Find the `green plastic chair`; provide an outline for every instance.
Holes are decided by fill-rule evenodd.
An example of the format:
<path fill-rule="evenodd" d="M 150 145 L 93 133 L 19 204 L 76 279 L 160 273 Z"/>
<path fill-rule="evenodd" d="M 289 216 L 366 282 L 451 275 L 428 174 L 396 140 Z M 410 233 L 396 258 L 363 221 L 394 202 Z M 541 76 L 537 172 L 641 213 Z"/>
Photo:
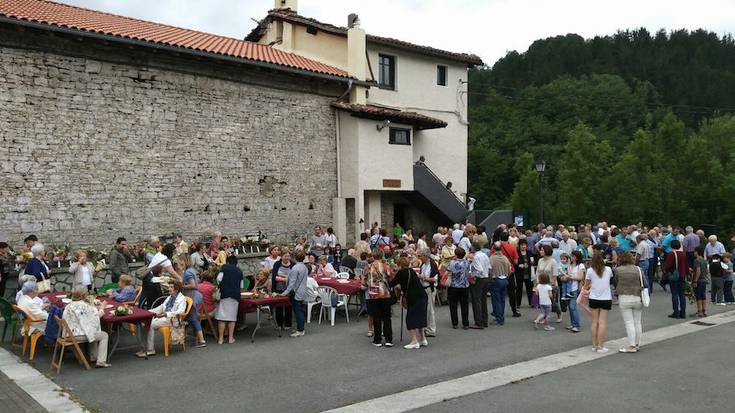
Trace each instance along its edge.
<path fill-rule="evenodd" d="M 242 289 L 245 290 L 249 290 L 250 283 L 250 279 L 246 278 L 244 278 L 242 284 Z"/>
<path fill-rule="evenodd" d="M 103 294 L 110 290 L 118 288 L 118 283 L 110 283 L 104 285 L 97 290 L 98 294 Z"/>
<path fill-rule="evenodd" d="M 17 325 L 18 320 L 16 315 L 12 308 L 12 305 L 5 298 L 0 298 L 0 313 L 4 320 L 4 325 L 1 343 L 4 343 L 8 327 L 10 327 L 11 335 L 11 343 L 14 342 Z"/>

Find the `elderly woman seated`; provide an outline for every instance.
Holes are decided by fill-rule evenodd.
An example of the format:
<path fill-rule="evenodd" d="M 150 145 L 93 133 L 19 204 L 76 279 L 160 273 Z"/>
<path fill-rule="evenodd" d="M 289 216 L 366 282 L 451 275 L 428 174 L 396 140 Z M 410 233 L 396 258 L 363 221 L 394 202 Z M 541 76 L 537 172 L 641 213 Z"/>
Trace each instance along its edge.
<path fill-rule="evenodd" d="M 107 362 L 108 334 L 101 329 L 100 319 L 104 314 L 103 309 L 88 303 L 86 300 L 88 293 L 87 285 L 78 285 L 72 289 L 71 297 L 72 302 L 67 305 L 64 310 L 63 317 L 77 341 L 90 343 L 89 347 L 90 351 L 90 362 L 96 363 L 96 367 L 101 368 L 111 367 Z"/>
<path fill-rule="evenodd" d="M 272 291 L 271 269 L 270 271 L 268 268 L 263 268 L 255 275 L 255 284 L 253 288 L 254 291 L 271 293 Z"/>
<path fill-rule="evenodd" d="M 112 298 L 118 302 L 127 302 L 132 301 L 136 298 L 137 294 L 136 289 L 132 285 L 133 280 L 132 276 L 126 274 L 122 274 L 118 280 L 118 284 L 119 288 L 112 289 L 107 291 L 108 297 Z"/>
<path fill-rule="evenodd" d="M 323 277 L 331 277 L 333 278 L 337 276 L 337 272 L 332 265 L 333 264 L 328 263 L 327 256 L 323 255 L 318 258 L 318 264 L 315 269 L 316 276 Z"/>
<path fill-rule="evenodd" d="M 136 356 L 141 357 L 152 356 L 156 354 L 154 347 L 155 330 L 165 327 L 172 327 L 171 318 L 181 315 L 186 311 L 187 303 L 185 297 L 181 292 L 183 288 L 182 282 L 177 279 L 173 279 L 169 285 L 169 295 L 163 303 L 157 307 L 150 309 L 150 311 L 156 314 L 156 318 L 153 319 L 150 328 L 147 332 L 147 350 L 136 353 Z"/>
<path fill-rule="evenodd" d="M 22 309 L 30 318 L 41 321 L 32 323 L 28 332 L 29 335 L 36 331 L 44 332 L 46 327 L 46 321 L 48 318 L 48 313 L 44 308 L 43 302 L 38 297 L 38 289 L 36 281 L 26 281 L 23 285 L 21 290 L 22 294 L 17 303 L 18 307 Z"/>

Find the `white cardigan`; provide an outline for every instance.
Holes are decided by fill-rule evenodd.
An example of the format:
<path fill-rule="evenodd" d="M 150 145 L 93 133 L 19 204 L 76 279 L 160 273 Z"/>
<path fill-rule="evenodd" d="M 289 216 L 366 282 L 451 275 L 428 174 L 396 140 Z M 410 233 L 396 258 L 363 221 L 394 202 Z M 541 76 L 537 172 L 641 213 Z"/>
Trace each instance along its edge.
<path fill-rule="evenodd" d="M 169 295 L 163 303 L 157 307 L 150 309 L 150 311 L 158 315 L 165 313 L 167 318 L 170 318 L 178 316 L 182 314 L 186 311 L 187 303 L 186 299 L 184 295 L 179 292 L 174 299 Z M 171 311 L 165 312 L 166 305 L 170 302 L 171 298 L 175 300 Z"/>

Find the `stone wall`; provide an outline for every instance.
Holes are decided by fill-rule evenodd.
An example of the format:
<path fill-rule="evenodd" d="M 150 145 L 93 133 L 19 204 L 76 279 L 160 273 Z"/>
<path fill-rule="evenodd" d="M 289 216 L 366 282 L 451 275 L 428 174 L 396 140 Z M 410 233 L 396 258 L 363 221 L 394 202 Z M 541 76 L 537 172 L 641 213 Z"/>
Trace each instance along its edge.
<path fill-rule="evenodd" d="M 67 243 L 77 247 L 108 248 L 119 235 L 133 241 L 177 231 L 190 240 L 217 229 L 230 236 L 264 231 L 272 241 L 289 242 L 297 233 L 308 233 L 315 224 L 332 225 L 332 198 L 336 196 L 336 163 L 334 114 L 328 103 L 345 87 L 239 65 L 152 53 L 146 49 L 131 49 L 37 33 L 16 31 L 0 25 L 0 200 L 0 226 L 16 247 L 27 234 L 34 233 L 46 244 Z"/>

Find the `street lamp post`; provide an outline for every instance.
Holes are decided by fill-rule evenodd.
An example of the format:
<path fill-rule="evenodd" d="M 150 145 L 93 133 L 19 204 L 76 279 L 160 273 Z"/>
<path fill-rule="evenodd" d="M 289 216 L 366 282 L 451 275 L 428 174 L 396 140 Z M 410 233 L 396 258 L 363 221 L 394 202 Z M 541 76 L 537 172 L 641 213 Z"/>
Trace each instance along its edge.
<path fill-rule="evenodd" d="M 543 186 L 543 178 L 545 171 L 546 167 L 546 163 L 544 159 L 539 159 L 535 165 L 536 170 L 539 175 L 539 180 L 540 202 L 540 223 L 544 223 L 544 209 Z"/>

